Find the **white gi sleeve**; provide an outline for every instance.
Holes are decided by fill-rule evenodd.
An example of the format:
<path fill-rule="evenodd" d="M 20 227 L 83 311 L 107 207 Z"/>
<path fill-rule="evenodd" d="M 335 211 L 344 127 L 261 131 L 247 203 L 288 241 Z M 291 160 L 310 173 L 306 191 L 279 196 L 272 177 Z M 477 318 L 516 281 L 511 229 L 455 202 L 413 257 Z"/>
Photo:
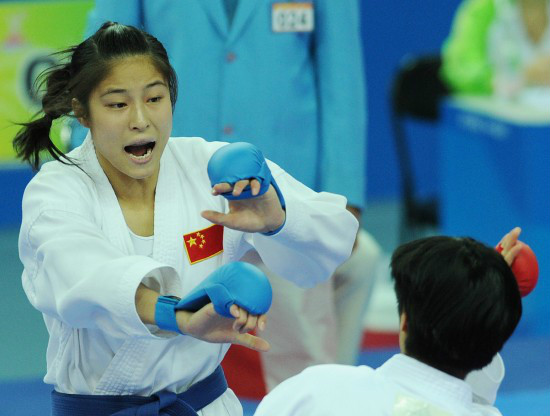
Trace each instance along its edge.
<path fill-rule="evenodd" d="M 94 204 L 88 192 L 72 187 L 72 198 L 55 190 L 56 182 L 33 180 L 26 190 L 23 201 L 23 219 L 19 240 L 19 254 L 24 267 L 22 279 L 24 289 L 32 305 L 38 310 L 75 328 L 99 329 L 114 337 L 153 336 L 139 318 L 135 306 L 135 293 L 140 282 L 147 277 L 158 283 L 159 288 L 179 284 L 176 271 L 172 268 L 145 256 L 131 256 L 124 253 L 107 239 L 99 226 L 94 222 L 92 213 Z"/>
<path fill-rule="evenodd" d="M 241 255 L 252 246 L 258 253 L 264 263 L 272 272 L 293 282 L 302 287 L 310 287 L 329 278 L 337 267 L 350 257 L 359 225 L 357 220 L 346 208 L 346 198 L 340 195 L 325 192 L 317 193 L 295 179 L 274 163 L 268 161 L 269 166 L 286 202 L 286 221 L 283 228 L 276 235 L 267 236 L 260 233 L 245 234 L 241 246 L 230 251 Z M 230 234 L 234 230 L 227 230 Z"/>
<path fill-rule="evenodd" d="M 497 353 L 489 364 L 481 369 L 470 372 L 465 378 L 465 382 L 471 386 L 473 395 L 474 402 L 484 405 L 494 405 L 499 388 L 505 375 L 505 368 L 503 360 L 499 353 Z"/>

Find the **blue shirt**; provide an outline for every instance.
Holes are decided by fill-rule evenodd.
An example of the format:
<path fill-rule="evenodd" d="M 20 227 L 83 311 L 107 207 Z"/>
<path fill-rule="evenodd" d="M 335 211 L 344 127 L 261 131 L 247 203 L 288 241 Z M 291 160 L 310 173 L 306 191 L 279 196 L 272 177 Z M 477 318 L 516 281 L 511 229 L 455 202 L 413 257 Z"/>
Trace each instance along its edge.
<path fill-rule="evenodd" d="M 174 114 L 173 136 L 200 136 L 208 140 L 249 141 L 258 146 L 266 157 L 279 164 L 292 175 L 311 188 L 341 194 L 347 197 L 349 205 L 364 206 L 366 166 L 366 100 L 360 31 L 358 4 L 356 0 L 313 0 L 314 26 L 313 31 L 276 33 L 272 28 L 272 13 L 274 0 L 239 0 L 230 25 L 223 0 L 188 0 L 181 2 L 166 0 L 98 0 L 89 18 L 88 34 L 92 34 L 106 19 L 143 28 L 162 42 L 178 75 L 179 95 Z"/>

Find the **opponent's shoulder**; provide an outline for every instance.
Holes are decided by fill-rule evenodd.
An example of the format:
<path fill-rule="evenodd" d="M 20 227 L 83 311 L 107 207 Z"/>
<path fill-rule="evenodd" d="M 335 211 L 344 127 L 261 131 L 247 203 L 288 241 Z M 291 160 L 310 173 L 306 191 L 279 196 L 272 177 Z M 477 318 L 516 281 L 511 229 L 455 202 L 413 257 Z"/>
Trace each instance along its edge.
<path fill-rule="evenodd" d="M 472 416 L 502 416 L 502 413 L 495 407 L 494 406 L 475 403 L 473 403 L 472 408 L 472 412 L 473 410 Z"/>
<path fill-rule="evenodd" d="M 307 383 L 313 383 L 317 390 L 324 390 L 327 394 L 336 388 L 340 391 L 343 389 L 348 389 L 358 385 L 373 377 L 376 374 L 372 368 L 365 366 L 355 366 L 335 364 L 325 364 L 314 366 L 307 368 L 298 375 L 300 384 Z"/>
<path fill-rule="evenodd" d="M 374 385 L 370 379 L 374 372 L 371 368 L 329 364 L 309 367 L 299 374 L 284 381 L 265 397 L 259 407 L 260 415 L 283 414 L 303 415 L 318 414 L 328 415 L 339 414 L 342 408 L 342 404 L 346 403 L 346 410 L 359 410 L 359 412 L 347 412 L 351 414 L 362 414 L 371 404 L 365 405 L 364 395 L 370 391 L 369 387 Z M 367 400 L 372 401 L 372 395 Z"/>

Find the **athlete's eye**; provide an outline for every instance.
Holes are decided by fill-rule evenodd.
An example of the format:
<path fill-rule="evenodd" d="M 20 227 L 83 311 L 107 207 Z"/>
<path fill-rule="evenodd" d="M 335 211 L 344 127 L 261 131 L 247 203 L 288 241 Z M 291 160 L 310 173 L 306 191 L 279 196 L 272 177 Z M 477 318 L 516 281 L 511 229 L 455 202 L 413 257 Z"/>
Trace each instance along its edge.
<path fill-rule="evenodd" d="M 126 105 L 127 104 L 122 102 L 118 102 L 116 103 L 111 103 L 107 105 L 109 107 L 119 109 L 124 108 Z"/>

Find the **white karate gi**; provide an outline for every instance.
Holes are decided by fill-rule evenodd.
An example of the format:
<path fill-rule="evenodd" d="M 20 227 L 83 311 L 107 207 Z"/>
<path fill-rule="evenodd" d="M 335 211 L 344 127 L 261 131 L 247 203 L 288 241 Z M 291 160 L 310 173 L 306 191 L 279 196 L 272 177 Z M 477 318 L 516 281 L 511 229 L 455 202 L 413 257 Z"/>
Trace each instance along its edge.
<path fill-rule="evenodd" d="M 472 400 L 472 391 L 467 383 L 403 354 L 397 354 L 384 363 L 380 368 L 375 369 L 365 366 L 323 365 L 311 367 L 300 374 L 282 383 L 264 398 L 254 416 L 310 416 L 361 415 L 378 416 L 387 415 L 398 416 L 419 415 L 442 416 L 497 416 L 501 413 L 492 406 L 476 404 Z"/>
<path fill-rule="evenodd" d="M 473 371 L 466 376 L 465 381 L 471 386 L 474 399 L 475 402 L 482 404 L 494 405 L 499 388 L 505 376 L 505 368 L 503 360 L 499 353 L 497 353 L 489 364 L 479 370 Z"/>
<path fill-rule="evenodd" d="M 115 194 L 97 160 L 91 139 L 87 138 L 83 145 L 69 154 L 83 170 L 56 162 L 46 163 L 26 188 L 23 200 L 23 218 L 19 242 L 20 257 L 24 265 L 23 287 L 32 305 L 43 313 L 50 336 L 47 354 L 47 373 L 44 380 L 62 393 L 123 395 L 130 394 L 147 396 L 164 389 L 179 393 L 210 374 L 220 363 L 230 345 L 208 343 L 186 336 L 168 333 L 142 323 L 135 309 L 135 291 L 142 281 L 162 294 L 184 295 L 222 264 L 240 259 L 247 250 L 255 249 L 270 269 L 306 288 L 330 277 L 335 268 L 350 255 L 358 223 L 345 209 L 346 199 L 334 194 L 314 192 L 298 182 L 272 162 L 270 168 L 286 200 L 286 224 L 280 232 L 272 236 L 244 233 L 226 228 L 223 241 L 224 253 L 191 265 L 184 251 L 183 235 L 212 225 L 199 214 L 204 209 L 227 211 L 227 202 L 223 197 L 211 195 L 206 168 L 209 158 L 223 143 L 209 143 L 199 138 L 171 138 L 163 152 L 155 199 L 153 257 L 136 255 L 129 232 Z M 229 391 L 205 409 L 225 400 L 212 414 L 238 414 L 242 411 L 236 397 Z"/>

